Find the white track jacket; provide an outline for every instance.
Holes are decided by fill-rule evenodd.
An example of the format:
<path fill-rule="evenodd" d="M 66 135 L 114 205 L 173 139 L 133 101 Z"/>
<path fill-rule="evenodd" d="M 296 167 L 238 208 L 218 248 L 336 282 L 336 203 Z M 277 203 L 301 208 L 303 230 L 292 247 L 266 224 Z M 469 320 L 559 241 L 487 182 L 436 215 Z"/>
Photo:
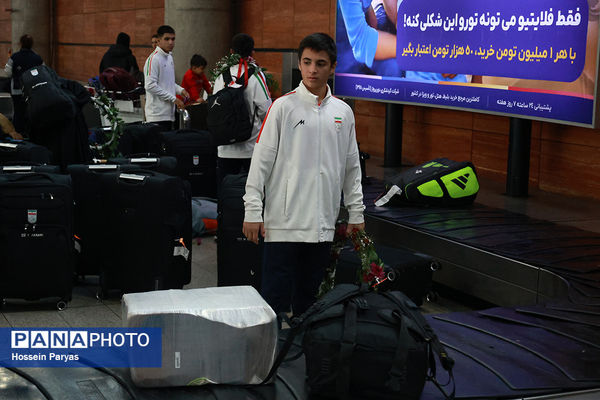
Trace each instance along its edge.
<path fill-rule="evenodd" d="M 344 196 L 344 202 L 349 212 L 349 223 L 362 223 L 364 210 L 359 155 L 355 134 L 355 124 L 353 112 L 347 104 L 332 96 L 329 87 L 327 95 L 319 105 L 317 97 L 308 91 L 302 82 L 298 88 L 275 101 L 266 116 L 253 153 L 244 199 L 245 200 L 245 222 L 261 222 L 264 202 L 264 222 L 267 242 L 321 242 L 333 240 L 335 223 L 339 213 L 342 191 Z"/>
<path fill-rule="evenodd" d="M 166 52 L 157 46 L 147 59 L 144 68 L 146 97 L 145 110 L 146 122 L 165 121 L 175 121 L 175 104 L 176 94 L 181 94 L 183 88 L 176 84 L 173 58 L 171 54 Z"/>

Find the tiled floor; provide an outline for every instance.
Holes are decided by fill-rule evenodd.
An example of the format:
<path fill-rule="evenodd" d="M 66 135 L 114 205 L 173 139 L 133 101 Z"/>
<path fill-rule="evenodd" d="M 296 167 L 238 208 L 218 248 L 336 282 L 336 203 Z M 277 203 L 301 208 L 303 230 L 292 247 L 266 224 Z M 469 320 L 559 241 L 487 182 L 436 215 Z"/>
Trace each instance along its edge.
<path fill-rule="evenodd" d="M 9 300 L 0 313 L 0 327 L 114 327 L 121 326 L 121 310 L 120 299 L 114 298 L 103 300 L 96 300 L 96 282 L 91 278 L 87 278 L 85 282 L 81 282 L 74 287 L 72 301 L 64 311 L 56 311 L 55 301 L 43 302 L 30 302 L 15 300 Z M 533 217 L 575 226 L 600 233 L 600 207 L 597 201 L 571 198 L 533 190 L 528 198 L 513 198 L 503 195 L 504 187 L 501 183 L 483 181 L 477 201 L 489 206 L 503 208 L 512 211 L 527 214 Z M 187 288 L 196 288 L 216 286 L 217 280 L 216 243 L 213 237 L 205 237 L 200 240 L 193 240 L 192 279 Z M 473 305 L 461 298 L 445 296 L 432 303 L 425 303 L 422 311 L 438 313 L 471 309 Z M 396 171 L 380 168 L 381 160 L 371 159 L 367 167 L 368 174 L 381 178 Z"/>

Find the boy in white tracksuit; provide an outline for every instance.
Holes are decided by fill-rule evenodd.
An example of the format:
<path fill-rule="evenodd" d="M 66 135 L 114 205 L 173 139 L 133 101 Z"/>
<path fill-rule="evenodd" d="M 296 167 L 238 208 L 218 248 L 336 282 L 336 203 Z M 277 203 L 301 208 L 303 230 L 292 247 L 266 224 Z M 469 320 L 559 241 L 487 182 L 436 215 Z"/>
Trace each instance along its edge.
<path fill-rule="evenodd" d="M 159 38 L 158 45 L 147 59 L 144 66 L 145 86 L 146 93 L 145 114 L 146 121 L 156 123 L 166 130 L 173 129 L 175 107 L 184 108 L 184 102 L 175 95 L 180 95 L 185 98 L 189 97 L 187 91 L 180 86 L 176 84 L 173 58 L 171 54 L 175 43 L 175 30 L 166 24 L 158 28 L 157 33 Z"/>
<path fill-rule="evenodd" d="M 244 199 L 245 207 L 244 233 L 249 240 L 257 243 L 261 234 L 265 239 L 261 294 L 277 313 L 288 311 L 290 304 L 295 315 L 299 315 L 313 303 L 320 283 L 330 260 L 329 254 L 342 193 L 349 212 L 348 230 L 364 229 L 361 175 L 353 112 L 347 104 L 331 95 L 327 80 L 335 68 L 336 58 L 335 42 L 327 34 L 317 33 L 302 39 L 299 50 L 299 67 L 302 74 L 302 82 L 295 91 L 289 93 L 274 102 L 266 117 L 253 153 Z"/>

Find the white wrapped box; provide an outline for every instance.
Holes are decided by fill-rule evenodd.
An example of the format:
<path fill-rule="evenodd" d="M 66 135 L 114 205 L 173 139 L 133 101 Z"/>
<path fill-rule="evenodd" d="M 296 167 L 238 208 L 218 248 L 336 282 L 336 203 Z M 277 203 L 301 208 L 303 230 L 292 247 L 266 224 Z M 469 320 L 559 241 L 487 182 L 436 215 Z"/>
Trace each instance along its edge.
<path fill-rule="evenodd" d="M 258 384 L 266 377 L 274 361 L 278 333 L 275 313 L 252 286 L 235 286 L 185 290 L 171 290 L 124 294 L 122 304 L 123 325 L 130 328 L 147 327 L 162 327 L 162 368 L 131 368 L 131 376 L 136 385 L 144 387 L 199 385 L 208 383 L 231 384 Z"/>

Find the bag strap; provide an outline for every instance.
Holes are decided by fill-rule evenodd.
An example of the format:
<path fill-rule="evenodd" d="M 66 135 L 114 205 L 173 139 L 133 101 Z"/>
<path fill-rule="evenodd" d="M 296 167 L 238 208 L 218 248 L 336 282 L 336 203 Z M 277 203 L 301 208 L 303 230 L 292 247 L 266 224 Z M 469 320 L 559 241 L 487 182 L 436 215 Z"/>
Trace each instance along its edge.
<path fill-rule="evenodd" d="M 295 337 L 306 329 L 310 323 L 311 318 L 332 306 L 355 296 L 367 290 L 366 286 L 359 287 L 355 285 L 343 284 L 337 286 L 324 297 L 311 305 L 307 311 L 300 316 L 293 319 L 291 328 L 287 338 L 280 350 L 266 378 L 260 384 L 267 384 L 275 373 L 287 354 L 293 343 Z"/>
<path fill-rule="evenodd" d="M 340 349 L 338 363 L 339 369 L 336 380 L 336 390 L 339 399 L 345 399 L 349 398 L 350 382 L 350 376 L 351 358 L 356 345 L 357 323 L 357 319 L 358 307 L 354 301 L 351 301 L 346 304 L 342 339 L 340 343 Z"/>
<path fill-rule="evenodd" d="M 403 297 L 397 292 L 384 292 L 383 295 L 394 302 L 407 315 L 409 315 L 416 324 L 425 334 L 425 339 L 428 344 L 429 373 L 427 379 L 432 381 L 442 393 L 446 399 L 454 399 L 455 391 L 455 383 L 452 371 L 454 365 L 454 361 L 446 352 L 432 328 L 429 325 L 421 313 L 407 306 Z M 436 366 L 434 353 L 436 354 L 442 366 L 447 372 L 449 376 L 449 380 L 446 384 L 442 385 L 436 380 Z M 452 390 L 449 395 L 443 390 L 442 386 L 446 386 L 452 382 Z"/>
<path fill-rule="evenodd" d="M 398 333 L 398 337 L 396 350 L 392 366 L 389 372 L 389 377 L 385 385 L 391 390 L 395 392 L 399 392 L 403 382 L 405 382 L 407 377 L 406 370 L 408 353 L 408 349 L 406 345 L 409 341 L 408 324 L 408 319 L 402 315 L 396 310 L 391 314 L 397 319 L 400 324 L 400 329 Z"/>

